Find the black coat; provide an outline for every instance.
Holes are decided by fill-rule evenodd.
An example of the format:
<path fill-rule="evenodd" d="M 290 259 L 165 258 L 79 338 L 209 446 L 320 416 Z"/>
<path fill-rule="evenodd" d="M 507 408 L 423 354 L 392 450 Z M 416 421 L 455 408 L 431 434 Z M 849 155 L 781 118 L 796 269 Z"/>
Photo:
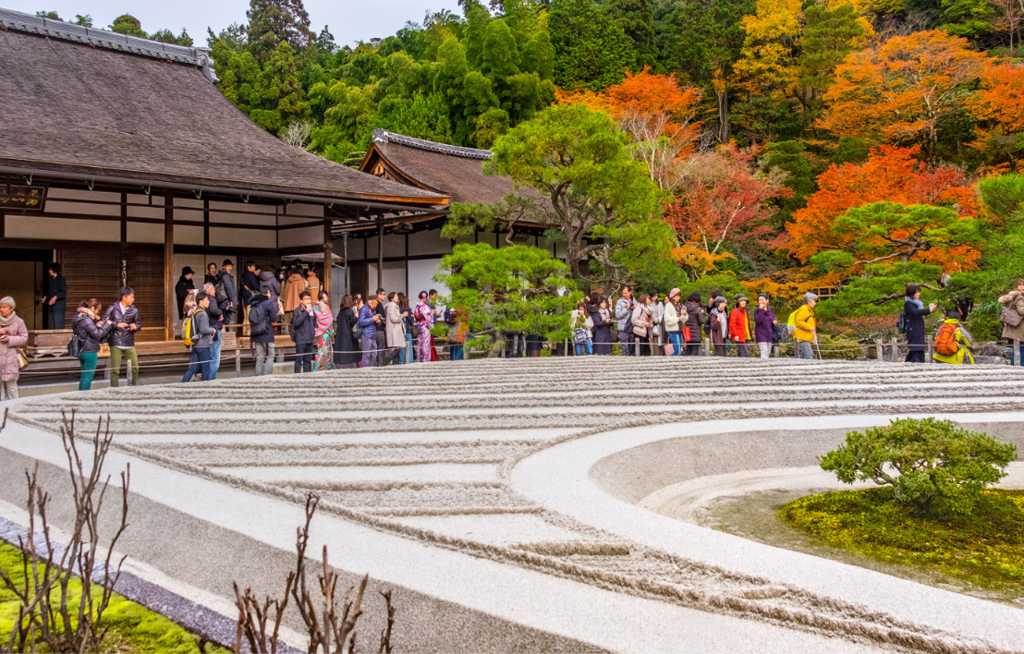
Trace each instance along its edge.
<path fill-rule="evenodd" d="M 259 295 L 260 283 L 255 273 L 247 270 L 242 273 L 241 279 L 242 287 L 240 291 L 240 297 L 242 304 L 247 306 L 254 293 Z"/>
<path fill-rule="evenodd" d="M 209 318 L 210 326 L 218 330 L 223 330 L 224 322 L 220 319 L 223 318 L 223 313 L 214 298 L 211 297 L 210 306 L 205 310 Z"/>
<path fill-rule="evenodd" d="M 293 338 L 296 344 L 312 344 L 315 339 L 316 317 L 305 310 L 304 304 L 293 311 L 291 325 Z"/>
<path fill-rule="evenodd" d="M 142 327 L 137 308 L 134 304 L 122 313 L 119 300 L 109 307 L 104 314 L 104 319 L 112 322 L 114 327 L 109 340 L 111 347 L 128 348 L 135 347 L 135 333 Z M 128 328 L 117 328 L 119 322 L 137 326 L 135 332 Z"/>
<path fill-rule="evenodd" d="M 906 329 L 905 330 L 907 341 L 910 346 L 924 346 L 926 339 L 925 323 L 924 318 L 932 313 L 931 309 L 927 307 L 919 309 L 914 302 L 905 299 L 904 309 Z M 922 347 L 911 347 L 910 349 L 916 351 L 925 349 Z"/>
<path fill-rule="evenodd" d="M 184 318 L 184 304 L 188 294 L 190 291 L 195 289 L 193 279 L 188 279 L 184 276 L 181 276 L 178 281 L 175 288 L 179 316 L 179 320 Z"/>
<path fill-rule="evenodd" d="M 339 365 L 358 363 L 361 358 L 361 345 L 356 339 L 353 328 L 357 323 L 357 318 L 351 309 L 340 309 L 337 321 L 337 331 L 334 344 L 334 364 Z"/>
<path fill-rule="evenodd" d="M 278 322 L 278 304 L 276 299 L 268 298 L 264 296 L 254 295 L 249 301 L 250 310 L 255 306 L 262 305 L 266 313 L 266 321 L 269 323 L 268 328 L 265 332 L 251 337 L 252 343 L 271 343 L 275 342 L 275 337 L 273 323 Z M 250 323 L 252 325 L 251 316 Z"/>
<path fill-rule="evenodd" d="M 100 349 L 100 343 L 107 337 L 114 325 L 106 325 L 101 329 L 88 313 L 79 312 L 72 322 L 73 333 L 80 338 L 82 345 L 82 353 L 97 353 Z"/>
<path fill-rule="evenodd" d="M 61 275 L 56 275 L 58 276 L 49 278 L 49 292 L 46 299 L 47 303 L 52 298 L 57 298 L 50 310 L 62 310 L 66 309 L 67 284 L 65 278 Z"/>

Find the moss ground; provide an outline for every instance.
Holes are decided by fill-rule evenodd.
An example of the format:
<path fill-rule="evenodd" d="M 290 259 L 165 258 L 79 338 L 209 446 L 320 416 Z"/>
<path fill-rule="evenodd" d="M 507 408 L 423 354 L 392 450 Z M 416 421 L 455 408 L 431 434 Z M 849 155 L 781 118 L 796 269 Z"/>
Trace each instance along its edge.
<path fill-rule="evenodd" d="M 167 618 L 115 594 L 103 618 L 103 623 L 110 626 L 104 642 L 104 651 L 123 653 L 184 653 L 200 652 L 194 636 Z M 0 642 L 6 643 L 17 615 L 19 604 L 13 593 L 0 584 Z M 0 543 L 0 568 L 9 574 L 19 584 L 23 582 L 22 567 L 23 557 L 21 551 L 14 547 Z M 71 584 L 70 597 L 76 597 L 80 592 L 80 585 L 77 579 Z M 72 614 L 76 613 L 78 604 L 76 600 L 71 603 Z M 207 651 L 226 651 L 207 647 Z"/>
<path fill-rule="evenodd" d="M 787 503 L 778 510 L 778 517 L 785 523 L 810 535 L 829 546 L 845 550 L 888 564 L 913 567 L 928 572 L 938 572 L 979 587 L 1019 596 L 1024 593 L 1024 491 L 992 490 L 984 492 L 972 515 L 961 515 L 941 510 L 925 513 L 911 511 L 896 502 L 889 487 L 861 491 L 838 491 L 804 497 Z"/>

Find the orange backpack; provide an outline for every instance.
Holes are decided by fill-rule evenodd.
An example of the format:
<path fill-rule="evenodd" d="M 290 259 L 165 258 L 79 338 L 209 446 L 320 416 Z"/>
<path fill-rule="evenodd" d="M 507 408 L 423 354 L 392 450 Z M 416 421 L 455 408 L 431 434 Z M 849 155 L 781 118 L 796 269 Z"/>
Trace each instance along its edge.
<path fill-rule="evenodd" d="M 948 356 L 955 355 L 959 350 L 959 345 L 956 340 L 956 336 L 958 325 L 951 323 L 944 323 L 937 332 L 934 345 L 935 352 L 941 355 Z"/>

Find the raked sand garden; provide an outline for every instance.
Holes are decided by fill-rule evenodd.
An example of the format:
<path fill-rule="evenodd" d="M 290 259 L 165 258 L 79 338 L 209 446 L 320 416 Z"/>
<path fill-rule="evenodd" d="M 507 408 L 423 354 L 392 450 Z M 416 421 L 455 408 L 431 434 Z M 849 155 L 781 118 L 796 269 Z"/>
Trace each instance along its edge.
<path fill-rule="evenodd" d="M 115 441 L 107 466 L 114 473 L 132 463 L 130 526 L 120 546 L 133 573 L 234 620 L 232 580 L 269 593 L 282 587 L 308 491 L 322 497 L 309 551 L 328 545 L 332 564 L 352 580 L 368 572 L 373 589 L 393 588 L 398 609 L 395 651 L 934 652 L 1024 652 L 1024 604 L 984 599 L 813 555 L 774 547 L 700 525 L 703 510 L 722 498 L 781 488 L 807 493 L 840 485 L 817 467 L 815 457 L 838 445 L 847 431 L 885 423 L 894 416 L 943 416 L 1024 449 L 1024 369 L 782 360 L 588 357 L 461 362 L 230 380 L 187 386 L 156 385 L 22 400 L 11 405 L 10 422 L 0 436 L 0 517 L 18 523 L 26 468 L 41 461 L 41 476 L 60 490 L 63 452 L 56 434 L 64 410 L 86 426 L 109 414 Z M 1024 470 L 1013 462 L 1003 488 L 1024 488 Z M 290 619 L 284 640 L 302 649 L 301 622 Z M 367 634 L 379 627 L 379 606 L 367 606 Z"/>

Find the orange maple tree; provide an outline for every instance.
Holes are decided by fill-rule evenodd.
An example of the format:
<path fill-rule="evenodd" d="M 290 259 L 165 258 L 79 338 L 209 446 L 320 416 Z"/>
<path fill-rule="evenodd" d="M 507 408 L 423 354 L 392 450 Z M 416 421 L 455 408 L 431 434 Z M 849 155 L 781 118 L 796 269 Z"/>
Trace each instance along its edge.
<path fill-rule="evenodd" d="M 700 137 L 701 125 L 694 121 L 701 92 L 695 87 L 682 87 L 673 77 L 651 73 L 647 67 L 642 72 L 635 74 L 627 72 L 625 80 L 599 94 L 589 91 L 557 91 L 558 101 L 565 104 L 584 104 L 590 108 L 608 113 L 630 137 L 635 155 L 648 165 L 652 178 L 664 189 L 672 191 L 678 186 L 685 167 L 686 159 L 692 154 Z"/>
<path fill-rule="evenodd" d="M 992 60 L 987 62 L 981 80 L 981 88 L 972 98 L 971 111 L 979 122 L 975 129 L 976 139 L 970 146 L 985 154 L 987 159 L 995 164 L 987 170 L 996 173 L 1008 172 L 1017 170 L 1022 152 L 1020 146 L 1020 136 L 1024 129 L 1024 67 L 1011 63 Z"/>
<path fill-rule="evenodd" d="M 985 72 L 987 59 L 984 54 L 971 50 L 967 40 L 936 30 L 890 38 L 881 45 L 850 54 L 836 70 L 835 83 L 824 96 L 831 109 L 815 124 L 837 135 L 876 137 L 893 144 L 919 144 L 926 159 L 934 162 L 939 140 L 939 124 L 942 118 L 969 108 L 973 101 L 973 86 Z"/>
<path fill-rule="evenodd" d="M 834 231 L 835 221 L 849 209 L 881 201 L 888 201 L 907 205 L 922 204 L 950 206 L 964 216 L 975 216 L 980 202 L 961 171 L 950 167 L 931 169 L 914 157 L 920 149 L 881 146 L 872 150 L 867 162 L 860 165 L 847 163 L 840 166 L 833 165 L 818 177 L 819 190 L 808 198 L 806 207 L 795 212 L 793 221 L 787 224 L 785 233 L 777 243 L 805 264 L 813 255 L 828 249 L 846 249 L 852 236 Z"/>

